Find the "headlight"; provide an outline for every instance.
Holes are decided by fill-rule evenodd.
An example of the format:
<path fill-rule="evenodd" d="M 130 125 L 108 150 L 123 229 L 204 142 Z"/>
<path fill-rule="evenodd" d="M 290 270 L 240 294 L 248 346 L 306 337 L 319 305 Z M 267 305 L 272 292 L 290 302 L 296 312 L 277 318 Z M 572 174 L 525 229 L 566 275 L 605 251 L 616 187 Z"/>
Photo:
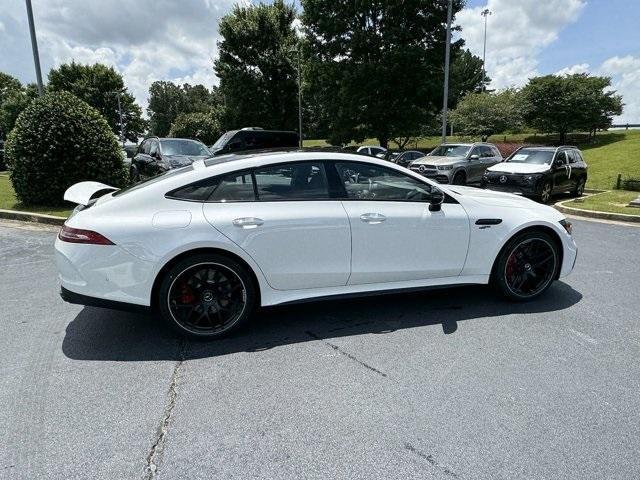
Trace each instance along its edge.
<path fill-rule="evenodd" d="M 442 166 L 437 166 L 437 169 L 440 170 L 450 170 L 454 167 L 451 165 L 440 165 Z"/>
<path fill-rule="evenodd" d="M 559 222 L 562 225 L 569 235 L 572 235 L 572 223 L 565 219 L 564 219 Z"/>

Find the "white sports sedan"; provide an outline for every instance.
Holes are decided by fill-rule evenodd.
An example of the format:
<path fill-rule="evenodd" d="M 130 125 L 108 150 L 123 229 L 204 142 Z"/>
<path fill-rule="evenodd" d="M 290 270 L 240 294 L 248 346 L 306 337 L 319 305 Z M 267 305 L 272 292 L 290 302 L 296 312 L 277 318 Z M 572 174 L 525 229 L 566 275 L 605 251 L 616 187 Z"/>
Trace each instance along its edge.
<path fill-rule="evenodd" d="M 152 309 L 182 335 L 214 338 L 230 333 L 246 323 L 254 308 L 316 298 L 462 284 L 492 284 L 509 299 L 530 300 L 544 292 L 553 281 L 571 272 L 577 253 L 569 222 L 555 209 L 514 195 L 464 187 L 439 185 L 405 168 L 378 159 L 336 152 L 283 152 L 246 155 L 229 155 L 196 162 L 121 190 L 95 182 L 81 182 L 67 189 L 65 199 L 79 204 L 61 230 L 55 244 L 62 298 L 68 302 L 112 308 Z"/>

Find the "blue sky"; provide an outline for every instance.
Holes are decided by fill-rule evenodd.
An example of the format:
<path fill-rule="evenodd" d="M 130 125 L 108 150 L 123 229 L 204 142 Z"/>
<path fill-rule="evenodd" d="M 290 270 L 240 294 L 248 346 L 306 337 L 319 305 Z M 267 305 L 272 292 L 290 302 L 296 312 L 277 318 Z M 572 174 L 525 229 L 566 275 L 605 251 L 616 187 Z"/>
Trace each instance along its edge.
<path fill-rule="evenodd" d="M 217 83 L 211 64 L 217 53 L 217 24 L 221 16 L 229 12 L 236 0 L 32 0 L 40 47 L 42 66 L 45 77 L 50 68 L 73 59 L 80 62 L 102 62 L 112 65 L 122 73 L 128 87 L 142 105 L 146 107 L 148 86 L 157 79 L 213 85 Z M 487 70 L 494 88 L 523 85 L 532 76 L 550 73 L 585 72 L 612 76 L 614 88 L 622 94 L 626 105 L 621 121 L 640 122 L 640 0 L 470 0 L 457 18 L 467 45 L 475 53 L 481 56 L 483 24 L 480 11 L 488 6 L 493 13 L 489 18 L 487 50 Z M 16 76 L 24 82 L 35 81 L 24 2 L 20 0 L 0 0 L 0 70 Z"/>

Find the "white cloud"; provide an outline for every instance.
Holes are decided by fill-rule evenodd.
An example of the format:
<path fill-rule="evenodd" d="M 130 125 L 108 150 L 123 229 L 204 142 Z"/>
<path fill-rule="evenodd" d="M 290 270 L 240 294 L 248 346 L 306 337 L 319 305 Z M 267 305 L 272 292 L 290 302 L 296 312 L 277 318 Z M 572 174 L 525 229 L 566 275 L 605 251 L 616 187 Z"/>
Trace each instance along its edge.
<path fill-rule="evenodd" d="M 589 64 L 585 63 L 577 64 L 569 67 L 565 67 L 554 73 L 557 75 L 565 76 L 577 74 L 582 73 L 588 73 L 590 68 Z"/>
<path fill-rule="evenodd" d="M 142 106 L 146 108 L 149 85 L 156 80 L 170 80 L 178 82 L 202 83 L 210 87 L 217 83 L 211 60 L 217 55 L 218 20 L 232 9 L 235 0 L 108 0 L 34 0 L 33 7 L 44 77 L 51 68 L 72 60 L 83 63 L 101 62 L 113 66 L 122 73 L 127 86 Z M 0 43 L 3 51 L 0 57 L 0 70 L 16 76 L 25 82 L 33 82 L 35 78 L 24 3 L 13 0 L 0 0 Z"/>
<path fill-rule="evenodd" d="M 488 0 L 486 5 L 462 10 L 457 16 L 456 21 L 462 28 L 462 35 L 468 48 L 476 55 L 482 56 L 484 28 L 484 20 L 480 12 L 488 7 L 492 14 L 488 17 L 487 38 L 487 74 L 492 80 L 491 87 L 498 88 L 523 85 L 530 77 L 538 75 L 538 56 L 542 50 L 556 40 L 560 31 L 567 25 L 576 20 L 585 5 L 585 0 Z"/>
<path fill-rule="evenodd" d="M 612 77 L 612 88 L 622 95 L 625 105 L 623 113 L 621 116 L 615 119 L 616 123 L 640 123 L 640 57 L 636 57 L 629 55 L 622 57 L 616 56 L 606 59 L 596 73 Z"/>

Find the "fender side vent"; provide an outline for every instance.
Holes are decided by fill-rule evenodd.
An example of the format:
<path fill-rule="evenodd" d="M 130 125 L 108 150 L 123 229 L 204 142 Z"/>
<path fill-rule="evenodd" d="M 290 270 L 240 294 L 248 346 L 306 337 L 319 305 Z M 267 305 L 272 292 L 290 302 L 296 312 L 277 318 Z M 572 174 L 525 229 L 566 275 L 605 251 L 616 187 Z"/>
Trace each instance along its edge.
<path fill-rule="evenodd" d="M 501 223 L 502 223 L 502 219 L 479 219 L 474 223 L 477 225 L 497 225 Z"/>

